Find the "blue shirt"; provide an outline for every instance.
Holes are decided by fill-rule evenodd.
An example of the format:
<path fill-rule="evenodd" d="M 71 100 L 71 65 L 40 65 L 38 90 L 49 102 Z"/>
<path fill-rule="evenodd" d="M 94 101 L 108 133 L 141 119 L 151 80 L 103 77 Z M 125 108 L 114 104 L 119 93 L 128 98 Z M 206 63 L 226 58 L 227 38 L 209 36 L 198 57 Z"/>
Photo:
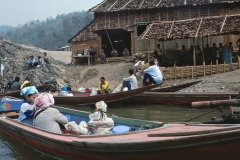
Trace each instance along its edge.
<path fill-rule="evenodd" d="M 156 84 L 160 84 L 162 81 L 163 77 L 161 72 L 158 66 L 154 65 L 152 66 L 151 66 L 144 70 L 144 73 L 147 73 L 152 77 Z"/>
<path fill-rule="evenodd" d="M 31 104 L 25 100 L 24 100 L 22 105 L 21 106 L 19 115 L 18 120 L 18 122 L 24 123 L 30 125 L 34 124 L 33 123 L 33 108 L 34 108 L 32 104 Z"/>

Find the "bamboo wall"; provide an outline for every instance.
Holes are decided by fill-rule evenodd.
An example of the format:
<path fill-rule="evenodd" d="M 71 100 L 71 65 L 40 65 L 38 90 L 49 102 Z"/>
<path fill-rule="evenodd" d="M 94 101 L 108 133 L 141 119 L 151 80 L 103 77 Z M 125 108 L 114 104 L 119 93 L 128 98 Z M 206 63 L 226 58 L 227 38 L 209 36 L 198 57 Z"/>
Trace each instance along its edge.
<path fill-rule="evenodd" d="M 161 71 L 162 71 L 163 75 L 166 79 L 180 79 L 187 78 L 187 79 L 196 77 L 210 75 L 214 74 L 223 73 L 235 70 L 240 69 L 240 58 L 238 62 L 239 63 L 225 64 L 227 63 L 221 64 L 216 63 L 216 65 L 205 65 L 203 62 L 203 65 L 195 66 L 184 66 L 180 67 L 174 66 L 175 67 L 170 67 L 164 68 L 166 67 L 160 67 Z"/>

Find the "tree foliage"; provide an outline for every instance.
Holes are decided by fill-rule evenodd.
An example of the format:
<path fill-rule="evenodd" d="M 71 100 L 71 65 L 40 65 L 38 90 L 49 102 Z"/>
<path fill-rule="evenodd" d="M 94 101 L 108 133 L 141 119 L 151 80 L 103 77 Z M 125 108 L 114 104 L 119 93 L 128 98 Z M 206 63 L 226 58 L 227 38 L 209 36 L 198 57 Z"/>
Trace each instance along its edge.
<path fill-rule="evenodd" d="M 75 12 L 67 14 L 57 15 L 54 19 L 51 17 L 47 18 L 45 21 L 33 20 L 22 25 L 17 25 L 19 26 L 14 29 L 12 29 L 12 28 L 8 30 L 0 31 L 0 36 L 6 37 L 12 41 L 12 42 L 31 45 L 48 50 L 56 50 L 61 47 L 67 45 L 67 41 L 71 38 L 84 27 L 93 19 L 93 14 L 83 11 L 81 12 Z"/>

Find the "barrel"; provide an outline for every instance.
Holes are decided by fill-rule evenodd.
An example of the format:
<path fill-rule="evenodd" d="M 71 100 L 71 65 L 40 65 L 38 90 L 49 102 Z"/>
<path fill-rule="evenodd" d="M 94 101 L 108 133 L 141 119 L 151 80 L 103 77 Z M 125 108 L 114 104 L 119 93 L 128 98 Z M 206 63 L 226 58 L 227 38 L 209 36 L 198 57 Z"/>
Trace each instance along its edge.
<path fill-rule="evenodd" d="M 222 52 L 222 60 L 223 64 L 224 62 L 230 64 L 228 63 L 232 63 L 232 51 L 228 49 L 224 49 Z"/>

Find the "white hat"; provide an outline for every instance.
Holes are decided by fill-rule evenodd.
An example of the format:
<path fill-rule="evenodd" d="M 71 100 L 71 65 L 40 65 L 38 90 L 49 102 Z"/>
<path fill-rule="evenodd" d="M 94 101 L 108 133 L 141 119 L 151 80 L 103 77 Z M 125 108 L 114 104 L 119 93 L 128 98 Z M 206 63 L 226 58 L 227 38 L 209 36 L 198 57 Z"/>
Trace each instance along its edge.
<path fill-rule="evenodd" d="M 106 103 L 103 102 L 105 101 L 101 101 L 99 102 L 98 102 L 95 104 L 97 109 L 102 111 L 105 112 L 107 111 L 107 107 Z"/>

